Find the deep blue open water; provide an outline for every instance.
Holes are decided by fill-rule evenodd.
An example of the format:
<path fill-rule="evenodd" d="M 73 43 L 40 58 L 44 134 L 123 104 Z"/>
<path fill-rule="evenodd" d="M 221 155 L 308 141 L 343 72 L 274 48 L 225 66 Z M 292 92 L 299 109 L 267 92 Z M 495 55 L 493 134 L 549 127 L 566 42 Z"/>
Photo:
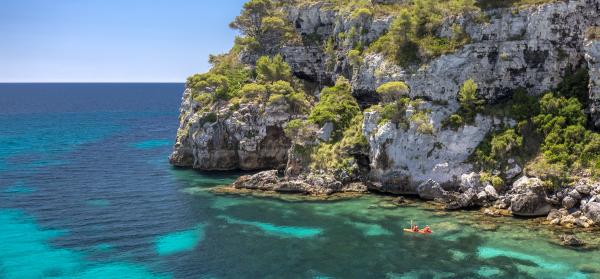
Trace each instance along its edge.
<path fill-rule="evenodd" d="M 219 195 L 207 191 L 213 187 L 231 182 L 239 173 L 210 174 L 172 168 L 167 162 L 178 124 L 178 110 L 183 84 L 0 84 L 0 278 L 385 278 L 600 278 L 600 252 L 596 250 L 572 250 L 555 244 L 556 233 L 533 226 L 531 221 L 502 218 L 489 223 L 481 220 L 478 213 L 440 213 L 423 206 L 392 207 L 389 197 L 371 196 L 336 202 L 289 201 L 273 198 Z M 411 220 L 431 225 L 436 233 L 430 236 L 405 235 L 402 230 Z"/>

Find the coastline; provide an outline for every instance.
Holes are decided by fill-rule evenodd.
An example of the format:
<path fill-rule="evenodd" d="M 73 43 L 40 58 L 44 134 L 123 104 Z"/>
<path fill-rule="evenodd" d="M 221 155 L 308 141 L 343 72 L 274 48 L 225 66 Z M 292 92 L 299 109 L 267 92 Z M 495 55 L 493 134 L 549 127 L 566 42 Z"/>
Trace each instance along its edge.
<path fill-rule="evenodd" d="M 460 212 L 478 212 L 482 219 L 489 223 L 499 219 L 511 219 L 530 220 L 543 228 L 569 236 L 569 240 L 563 240 L 563 246 L 585 246 L 591 239 L 582 240 L 570 238 L 575 233 L 597 233 L 600 229 L 599 224 L 587 217 L 582 211 L 585 203 L 595 202 L 595 194 L 600 188 L 595 185 L 577 185 L 576 187 L 557 190 L 553 193 L 548 193 L 541 187 L 532 184 L 535 180 L 524 176 L 516 182 L 514 188 L 507 192 L 482 197 L 483 193 L 490 191 L 489 187 L 483 187 L 475 184 L 472 176 L 470 180 L 464 177 L 462 185 L 453 191 L 446 191 L 437 183 L 425 183 L 418 188 L 430 187 L 422 190 L 413 195 L 403 195 L 379 191 L 371 185 L 358 182 L 347 184 L 342 183 L 324 174 L 291 178 L 277 176 L 277 171 L 264 171 L 251 175 L 243 175 L 230 185 L 223 185 L 208 190 L 215 194 L 251 196 L 261 198 L 273 198 L 291 202 L 327 202 L 340 201 L 368 196 L 380 196 L 386 200 L 384 208 L 396 208 L 408 205 L 420 205 L 425 206 L 437 213 Z M 518 203 L 517 209 L 525 208 L 540 212 L 539 207 L 545 208 L 542 214 L 519 214 L 514 212 L 515 206 L 509 202 Z M 576 203 L 571 203 L 567 197 L 571 197 L 576 191 L 580 196 Z M 556 200 L 567 191 L 566 197 L 562 197 L 562 201 Z M 587 193 L 586 198 L 576 190 Z M 541 206 L 537 203 L 544 202 Z"/>
<path fill-rule="evenodd" d="M 294 194 L 271 191 L 255 190 L 235 188 L 231 185 L 222 185 L 208 188 L 187 189 L 186 193 L 207 192 L 219 196 L 246 197 L 261 199 L 269 199 L 289 203 L 320 203 L 349 202 L 362 199 L 374 200 L 372 204 L 368 206 L 367 210 L 401 210 L 405 208 L 416 208 L 429 212 L 432 216 L 443 217 L 451 217 L 457 221 L 455 225 L 464 226 L 470 226 L 482 231 L 495 232 L 501 227 L 512 226 L 541 233 L 548 236 L 549 242 L 562 247 L 583 251 L 587 251 L 600 249 L 600 240 L 596 236 L 600 231 L 600 227 L 592 226 L 586 228 L 574 226 L 563 226 L 554 224 L 546 217 L 525 217 L 512 215 L 511 211 L 488 207 L 450 210 L 446 208 L 444 203 L 423 200 L 416 196 L 406 196 L 375 192 L 365 192 L 361 193 L 351 192 L 326 194 Z M 432 230 L 446 230 L 450 228 L 439 227 Z"/>

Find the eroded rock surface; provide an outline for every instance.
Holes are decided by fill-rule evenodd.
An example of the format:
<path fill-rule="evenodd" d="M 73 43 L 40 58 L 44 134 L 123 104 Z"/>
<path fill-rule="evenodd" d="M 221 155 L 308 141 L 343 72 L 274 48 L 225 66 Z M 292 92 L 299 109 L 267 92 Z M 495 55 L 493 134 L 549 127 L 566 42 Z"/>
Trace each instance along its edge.
<path fill-rule="evenodd" d="M 285 135 L 283 128 L 286 123 L 295 117 L 287 106 L 271 105 L 259 105 L 252 103 L 240 105 L 239 109 L 233 110 L 228 106 L 218 107 L 209 112 L 197 112 L 200 108 L 200 104 L 193 99 L 192 89 L 186 89 L 182 99 L 182 104 L 180 110 L 180 125 L 174 150 L 169 161 L 174 165 L 182 167 L 191 167 L 203 170 L 248 170 L 275 169 L 286 166 L 287 158 L 287 151 L 291 145 L 290 141 Z"/>

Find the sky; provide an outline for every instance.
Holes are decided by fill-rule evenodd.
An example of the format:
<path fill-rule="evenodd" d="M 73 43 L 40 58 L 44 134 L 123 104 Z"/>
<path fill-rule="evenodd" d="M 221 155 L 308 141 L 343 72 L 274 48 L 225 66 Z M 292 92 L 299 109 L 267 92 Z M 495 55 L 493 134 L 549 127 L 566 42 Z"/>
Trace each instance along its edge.
<path fill-rule="evenodd" d="M 197 72 L 209 70 L 208 55 L 226 52 L 232 45 L 236 32 L 227 26 L 240 11 L 245 0 L 35 0 L 1 0 L 0 9 L 0 82 L 184 82 L 186 77 Z"/>

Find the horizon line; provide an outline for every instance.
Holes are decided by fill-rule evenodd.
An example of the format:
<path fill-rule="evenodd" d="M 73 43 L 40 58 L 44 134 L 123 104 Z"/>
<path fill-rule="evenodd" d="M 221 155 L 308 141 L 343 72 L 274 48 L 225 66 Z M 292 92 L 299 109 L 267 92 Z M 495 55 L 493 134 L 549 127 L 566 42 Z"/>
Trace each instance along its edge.
<path fill-rule="evenodd" d="M 146 83 L 144 84 L 152 83 L 161 84 L 172 83 L 180 83 L 185 84 L 185 81 L 26 81 L 10 82 L 0 81 L 0 84 L 89 84 L 93 83 L 100 84 L 141 84 Z"/>

